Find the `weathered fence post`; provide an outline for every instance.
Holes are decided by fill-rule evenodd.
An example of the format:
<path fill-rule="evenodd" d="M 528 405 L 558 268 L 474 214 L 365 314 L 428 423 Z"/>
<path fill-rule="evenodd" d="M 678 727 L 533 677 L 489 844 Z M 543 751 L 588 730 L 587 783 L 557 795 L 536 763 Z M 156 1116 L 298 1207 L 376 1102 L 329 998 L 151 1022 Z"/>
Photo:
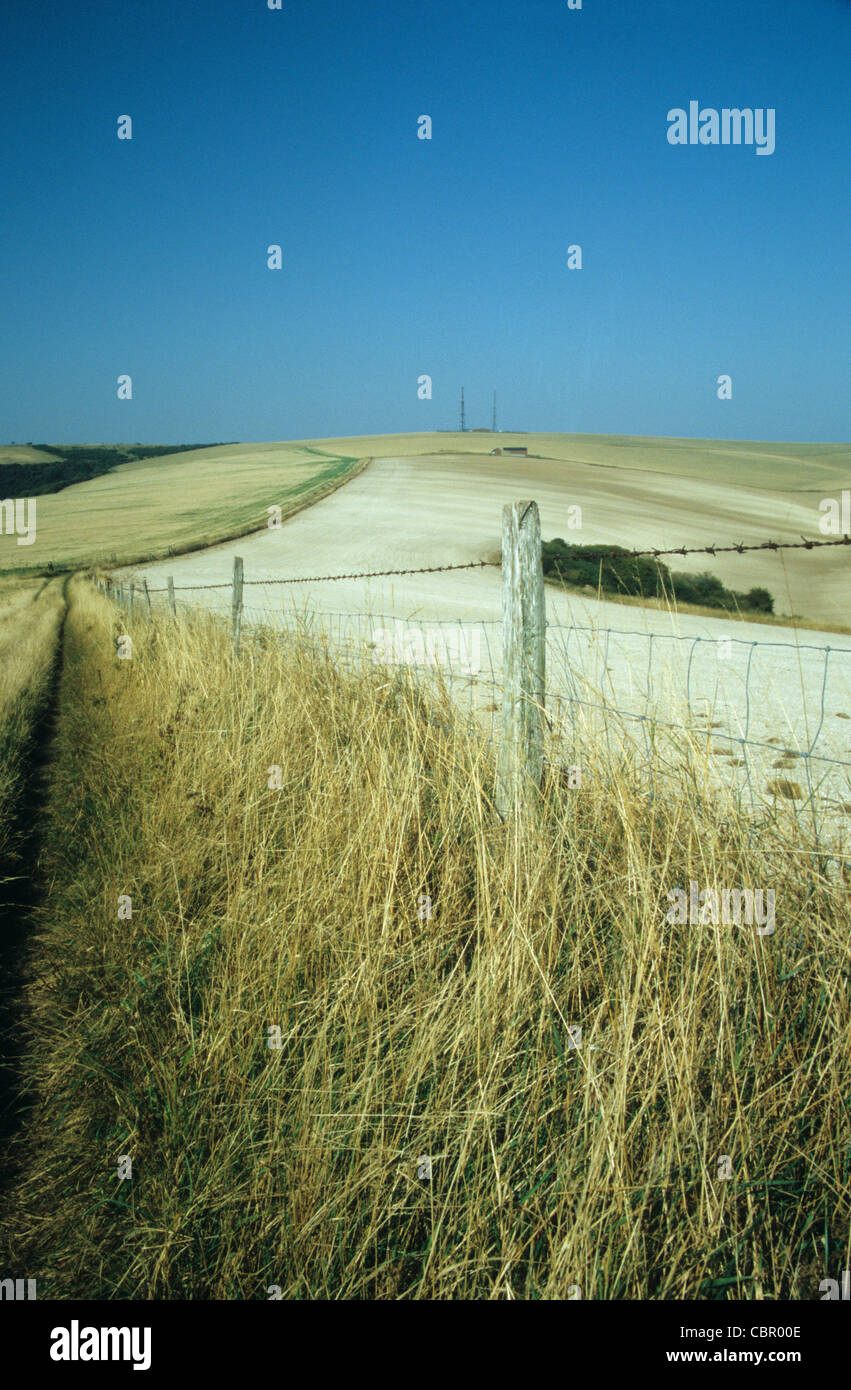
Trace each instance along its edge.
<path fill-rule="evenodd" d="M 152 609 L 150 596 L 146 577 L 143 581 L 145 595 L 147 602 L 147 606 L 148 616 L 151 617 Z"/>
<path fill-rule="evenodd" d="M 502 561 L 503 591 L 503 688 L 502 737 L 497 770 L 496 807 L 503 819 L 519 808 L 540 785 L 543 769 L 543 731 L 545 688 L 546 624 L 539 511 L 536 502 L 510 503 L 503 508 Z"/>
<path fill-rule="evenodd" d="M 234 561 L 232 607 L 232 620 L 234 652 L 238 658 L 243 600 L 243 557 L 235 556 Z"/>
<path fill-rule="evenodd" d="M 133 616 L 134 608 L 135 582 L 131 580 L 129 587 L 129 612 L 131 617 Z"/>
<path fill-rule="evenodd" d="M 171 614 L 176 615 L 176 606 L 174 582 L 173 576 L 169 575 L 167 579 L 168 598 Z"/>

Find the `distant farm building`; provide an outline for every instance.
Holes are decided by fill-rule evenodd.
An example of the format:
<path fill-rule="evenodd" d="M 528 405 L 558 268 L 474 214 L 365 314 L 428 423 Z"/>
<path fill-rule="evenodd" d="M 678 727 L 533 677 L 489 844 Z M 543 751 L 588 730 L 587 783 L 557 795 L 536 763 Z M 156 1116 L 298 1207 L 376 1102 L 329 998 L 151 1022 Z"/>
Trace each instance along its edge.
<path fill-rule="evenodd" d="M 500 454 L 528 456 L 528 450 L 526 446 L 506 446 L 502 448 L 496 448 L 491 451 L 491 455 L 502 455 Z"/>

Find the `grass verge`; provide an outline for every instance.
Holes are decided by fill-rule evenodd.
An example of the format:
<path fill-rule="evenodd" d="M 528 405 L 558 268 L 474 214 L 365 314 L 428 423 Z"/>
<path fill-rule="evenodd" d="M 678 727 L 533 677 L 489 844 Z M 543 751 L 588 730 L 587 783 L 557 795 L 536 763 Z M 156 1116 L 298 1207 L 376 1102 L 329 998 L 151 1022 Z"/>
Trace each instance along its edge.
<path fill-rule="evenodd" d="M 25 1108 L 22 1103 L 21 1062 L 24 1043 L 21 1010 L 24 967 L 33 910 L 36 900 L 35 864 L 40 843 L 39 810 L 45 798 L 42 762 L 52 707 L 62 621 L 65 609 L 61 581 L 0 583 L 0 1188 L 13 1180 L 12 1168 L 6 1161 L 13 1136 L 25 1121 Z"/>
<path fill-rule="evenodd" d="M 652 802 L 628 761 L 592 744 L 581 752 L 581 787 L 551 766 L 536 818 L 518 841 L 490 813 L 491 757 L 437 690 L 429 696 L 383 669 L 343 672 L 319 645 L 254 631 L 236 664 L 225 629 L 209 617 L 128 621 L 80 579 L 71 582 L 45 865 L 47 884 L 28 992 L 27 1081 L 37 1102 L 20 1177 L 3 1211 L 3 1257 L 39 1280 L 40 1298 L 267 1298 L 274 1285 L 289 1298 L 818 1298 L 818 1282 L 849 1266 L 849 962 L 847 881 L 754 835 L 742 810 L 707 797 L 687 757 Z M 774 890 L 776 930 L 760 936 L 754 926 L 670 923 L 669 892 L 690 885 Z M 118 659 L 115 638 L 128 630 L 133 658 Z"/>

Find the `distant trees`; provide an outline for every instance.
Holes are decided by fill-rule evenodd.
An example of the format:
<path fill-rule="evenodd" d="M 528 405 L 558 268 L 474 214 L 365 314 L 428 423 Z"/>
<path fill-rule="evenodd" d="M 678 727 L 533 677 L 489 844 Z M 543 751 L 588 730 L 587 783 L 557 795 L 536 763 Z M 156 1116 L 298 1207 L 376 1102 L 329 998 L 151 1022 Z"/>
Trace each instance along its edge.
<path fill-rule="evenodd" d="M 669 597 L 681 602 L 730 611 L 740 610 L 773 613 L 773 598 L 767 589 L 755 587 L 744 593 L 727 589 L 718 577 L 708 572 L 693 574 L 671 571 L 664 562 L 647 557 L 636 557 L 621 546 L 574 545 L 556 538 L 541 545 L 544 575 L 573 587 L 591 586 L 605 593 L 644 597 Z M 594 558 L 604 548 L 612 557 L 604 559 Z"/>

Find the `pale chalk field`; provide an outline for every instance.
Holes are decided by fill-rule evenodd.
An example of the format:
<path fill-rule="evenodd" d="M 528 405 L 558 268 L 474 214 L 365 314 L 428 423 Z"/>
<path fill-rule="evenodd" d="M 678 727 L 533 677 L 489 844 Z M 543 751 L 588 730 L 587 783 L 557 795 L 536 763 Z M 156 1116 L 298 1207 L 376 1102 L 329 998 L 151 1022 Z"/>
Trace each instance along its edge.
<path fill-rule="evenodd" d="M 230 584 L 235 554 L 245 558 L 245 620 L 290 625 L 295 611 L 321 618 L 336 642 L 383 642 L 397 619 L 427 636 L 430 625 L 461 624 L 452 665 L 463 699 L 492 719 L 501 667 L 501 581 L 499 568 L 279 586 L 274 579 L 455 564 L 498 557 L 503 504 L 529 498 L 538 502 L 544 538 L 645 548 L 818 537 L 819 501 L 849 483 L 848 451 L 835 446 L 772 446 L 707 443 L 699 477 L 693 454 L 688 468 L 684 441 L 669 441 L 669 474 L 659 470 L 659 440 L 623 448 L 624 468 L 587 458 L 596 450 L 611 458 L 615 450 L 592 437 L 584 447 L 573 437 L 520 436 L 533 453 L 552 447 L 586 457 L 535 458 L 491 457 L 485 450 L 514 438 L 483 435 L 474 441 L 448 435 L 457 452 L 397 452 L 381 458 L 382 439 L 314 441 L 322 449 L 374 455 L 368 467 L 338 490 L 272 530 L 133 570 L 154 589 L 164 588 L 169 573 L 179 586 Z M 666 612 L 566 593 L 548 585 L 548 703 L 554 722 L 569 730 L 568 714 L 592 720 L 601 697 L 636 718 L 625 722 L 633 737 L 647 741 L 647 716 L 714 729 L 707 753 L 712 780 L 762 795 L 770 779 L 789 779 L 807 792 L 807 773 L 793 755 L 808 748 L 838 761 L 851 761 L 851 636 Z M 672 569 L 710 570 L 738 591 L 762 585 L 775 595 L 775 611 L 800 613 L 826 624 L 849 622 L 849 548 L 670 559 Z M 821 804 L 839 814 L 851 799 L 848 770 L 812 759 L 811 778 Z M 180 601 L 224 611 L 230 604 L 229 589 L 182 593 Z M 741 737 L 766 744 L 742 760 Z M 582 507 L 582 530 L 570 530 L 571 506 Z M 814 451 L 808 460 L 781 454 L 799 448 Z M 411 645 L 406 659 L 422 666 L 424 657 Z M 559 703 L 567 694 L 585 703 L 570 708 Z M 443 447 L 444 437 L 429 436 L 431 450 Z M 392 660 L 407 656 L 397 642 Z"/>
<path fill-rule="evenodd" d="M 500 506 L 510 496 L 533 496 L 546 511 L 543 532 L 587 542 L 660 547 L 770 539 L 819 538 L 819 502 L 851 486 L 851 447 L 835 444 L 786 444 L 616 436 L 450 433 L 359 437 L 288 442 L 224 445 L 127 463 L 102 476 L 38 498 L 38 544 L 18 547 L 13 536 L 0 535 L 0 571 L 98 563 L 115 565 L 164 556 L 171 550 L 206 546 L 265 524 L 268 505 L 280 505 L 286 515 L 350 478 L 366 458 L 381 462 L 377 478 L 348 502 L 357 521 L 359 505 L 369 510 L 368 522 L 403 553 L 410 545 L 420 554 L 455 546 L 466 559 L 476 547 L 498 547 Z M 796 613 L 817 622 L 847 624 L 849 607 L 844 582 L 851 551 L 840 548 L 795 554 L 674 559 L 674 568 L 698 570 L 707 566 L 738 590 L 764 583 L 774 594 L 777 613 Z M 521 444 L 542 458 L 489 457 L 493 445 Z M 583 531 L 567 536 L 567 507 L 571 501 L 583 506 Z M 0 461 L 25 454 L 20 446 L 0 451 Z M 338 552 L 347 539 L 338 535 L 324 540 Z M 372 501 L 388 479 L 395 492 Z M 466 512 L 464 526 L 457 525 L 459 508 Z"/>

